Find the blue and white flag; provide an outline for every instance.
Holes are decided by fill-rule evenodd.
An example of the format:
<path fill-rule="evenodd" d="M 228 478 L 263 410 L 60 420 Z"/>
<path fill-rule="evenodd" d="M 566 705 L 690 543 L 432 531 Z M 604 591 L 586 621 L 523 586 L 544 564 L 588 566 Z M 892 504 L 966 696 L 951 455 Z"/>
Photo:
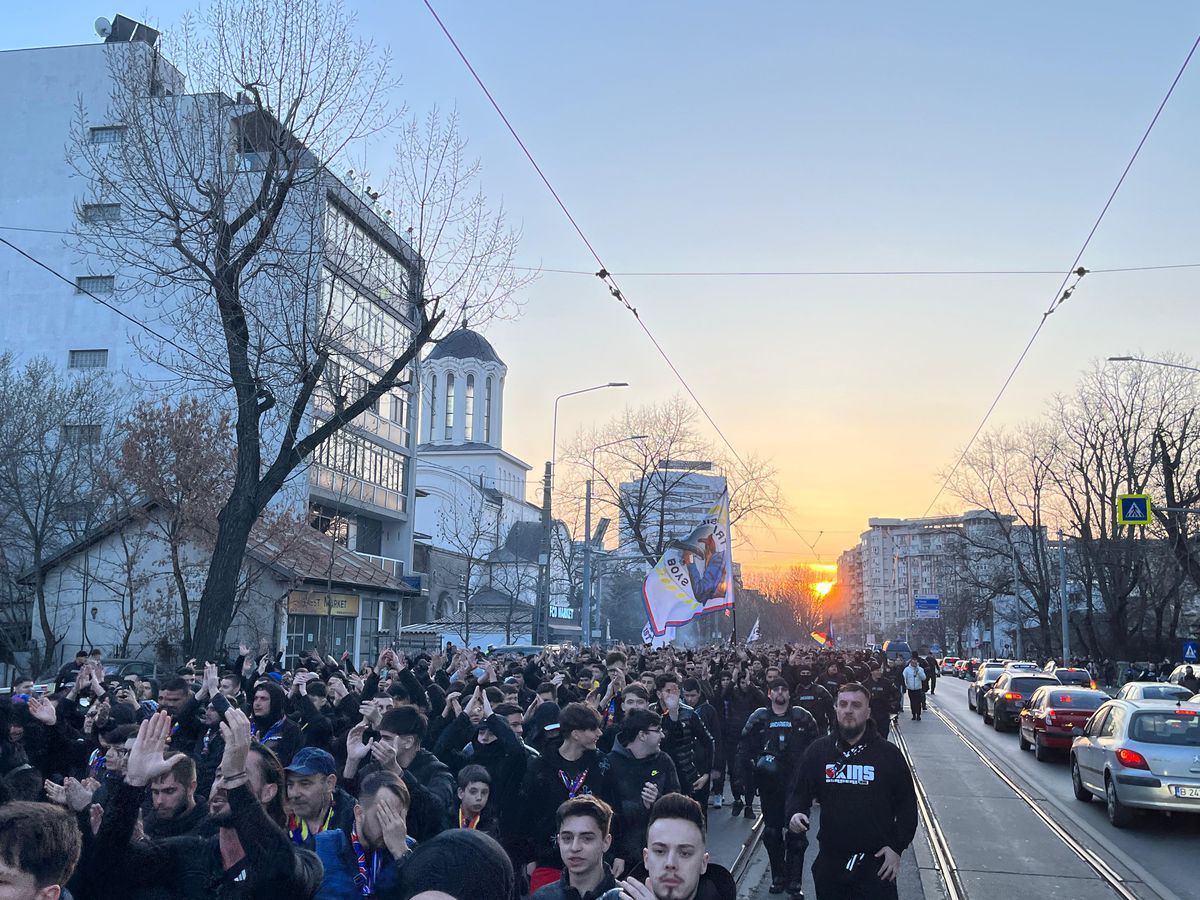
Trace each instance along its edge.
<path fill-rule="evenodd" d="M 755 622 L 751 629 L 749 634 L 746 639 L 746 644 L 754 643 L 760 639 L 760 621 L 757 617 Z"/>
<path fill-rule="evenodd" d="M 730 530 L 729 498 L 727 490 L 708 512 L 700 525 L 684 538 L 671 541 L 658 564 L 647 574 L 643 590 L 650 630 L 657 638 L 665 635 L 668 629 L 686 624 L 698 615 L 729 609 L 734 606 Z"/>

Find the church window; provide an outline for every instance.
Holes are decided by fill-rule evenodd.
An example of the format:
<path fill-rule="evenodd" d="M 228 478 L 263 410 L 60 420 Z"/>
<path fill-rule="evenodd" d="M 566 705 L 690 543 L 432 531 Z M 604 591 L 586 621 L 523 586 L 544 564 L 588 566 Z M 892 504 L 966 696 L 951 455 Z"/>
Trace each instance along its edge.
<path fill-rule="evenodd" d="M 437 381 L 437 377 L 435 373 L 431 377 L 430 400 L 428 411 L 429 423 L 429 440 L 432 442 L 435 438 L 435 428 Z"/>
<path fill-rule="evenodd" d="M 444 439 L 448 441 L 453 439 L 455 396 L 455 378 L 452 373 L 448 373 L 446 377 L 446 393 L 444 427 Z"/>
<path fill-rule="evenodd" d="M 474 407 L 475 407 L 474 388 L 474 374 L 469 374 L 466 379 L 465 398 L 465 438 L 469 441 L 473 439 Z"/>
<path fill-rule="evenodd" d="M 491 426 L 492 412 L 492 390 L 493 382 L 490 376 L 485 380 L 484 417 L 484 442 L 490 444 L 492 440 L 492 430 Z"/>

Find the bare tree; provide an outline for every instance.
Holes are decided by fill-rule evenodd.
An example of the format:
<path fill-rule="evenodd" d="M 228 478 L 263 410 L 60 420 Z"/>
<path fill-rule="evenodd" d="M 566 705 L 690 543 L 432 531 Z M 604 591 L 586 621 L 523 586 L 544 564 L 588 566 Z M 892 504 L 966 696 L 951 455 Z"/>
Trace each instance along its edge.
<path fill-rule="evenodd" d="M 112 98 L 101 124 L 117 139 L 101 143 L 81 107 L 67 157 L 90 187 L 80 207 L 76 243 L 91 265 L 121 272 L 117 300 L 138 303 L 172 342 L 142 339 L 144 354 L 173 372 L 189 391 L 219 395 L 231 413 L 236 453 L 230 487 L 220 506 L 213 549 L 199 603 L 191 654 L 213 655 L 232 619 L 242 562 L 253 524 L 295 473 L 340 430 L 389 394 L 409 391 L 412 368 L 447 316 L 479 325 L 498 312 L 527 276 L 517 276 L 510 263 L 518 238 L 489 207 L 473 182 L 479 168 L 466 163 L 455 123 L 403 133 L 396 170 L 403 175 L 393 206 L 412 227 L 409 242 L 372 238 L 355 220 L 370 221 L 376 233 L 387 230 L 387 213 L 371 185 L 333 177 L 328 167 L 346 158 L 351 145 L 387 131 L 400 117 L 390 104 L 394 82 L 387 55 L 354 34 L 353 17 L 335 0 L 215 0 L 153 48 L 139 42 L 109 45 Z"/>
<path fill-rule="evenodd" d="M 41 665 L 49 666 L 62 636 L 52 618 L 42 564 L 71 538 L 70 523 L 101 502 L 98 474 L 112 440 L 114 397 L 110 384 L 104 376 L 61 372 L 46 358 L 35 358 L 19 368 L 9 354 L 0 356 L 0 463 L 0 528 L 6 536 L 6 560 L 16 560 L 31 570 L 35 612 L 41 639 Z"/>

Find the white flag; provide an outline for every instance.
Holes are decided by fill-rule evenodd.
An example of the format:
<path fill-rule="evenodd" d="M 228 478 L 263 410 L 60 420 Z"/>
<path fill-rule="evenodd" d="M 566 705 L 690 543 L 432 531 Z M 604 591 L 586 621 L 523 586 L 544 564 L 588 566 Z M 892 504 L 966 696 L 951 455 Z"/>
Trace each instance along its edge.
<path fill-rule="evenodd" d="M 746 643 L 749 644 L 756 642 L 760 639 L 760 623 L 758 617 L 756 620 L 749 634 L 746 639 Z"/>
<path fill-rule="evenodd" d="M 658 564 L 647 574 L 643 589 L 650 629 L 656 637 L 666 634 L 668 628 L 684 625 L 698 615 L 733 608 L 733 589 L 728 492 L 724 492 L 700 525 L 684 538 L 671 541 Z"/>

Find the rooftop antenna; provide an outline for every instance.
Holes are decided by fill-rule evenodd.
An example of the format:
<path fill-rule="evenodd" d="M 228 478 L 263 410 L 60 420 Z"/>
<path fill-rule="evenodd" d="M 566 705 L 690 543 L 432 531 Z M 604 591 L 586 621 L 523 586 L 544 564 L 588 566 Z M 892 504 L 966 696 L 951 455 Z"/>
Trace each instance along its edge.
<path fill-rule="evenodd" d="M 110 21 L 104 17 L 100 17 L 95 20 L 94 27 L 97 35 L 103 38 L 108 38 L 112 33 L 112 26 Z"/>

